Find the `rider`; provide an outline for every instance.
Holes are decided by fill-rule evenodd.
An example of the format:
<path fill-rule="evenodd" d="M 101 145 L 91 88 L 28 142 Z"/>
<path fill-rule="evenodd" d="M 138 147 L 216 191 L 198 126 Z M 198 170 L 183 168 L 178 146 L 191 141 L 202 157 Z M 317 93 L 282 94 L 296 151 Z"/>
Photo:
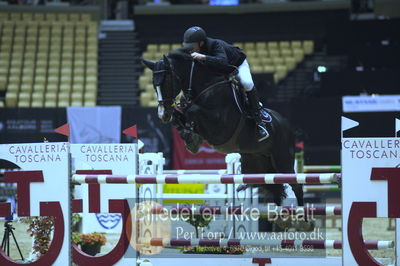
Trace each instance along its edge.
<path fill-rule="evenodd" d="M 269 137 L 269 134 L 265 124 L 263 121 L 261 112 L 262 106 L 259 100 L 252 78 L 249 65 L 246 59 L 246 55 L 237 47 L 233 46 L 222 40 L 207 37 L 206 32 L 201 27 L 195 26 L 185 30 L 183 41 L 183 47 L 188 49 L 195 60 L 203 61 L 206 65 L 221 71 L 225 71 L 230 64 L 238 68 L 238 77 L 246 93 L 250 107 L 252 117 L 256 123 L 259 136 L 258 140 L 259 142 Z"/>

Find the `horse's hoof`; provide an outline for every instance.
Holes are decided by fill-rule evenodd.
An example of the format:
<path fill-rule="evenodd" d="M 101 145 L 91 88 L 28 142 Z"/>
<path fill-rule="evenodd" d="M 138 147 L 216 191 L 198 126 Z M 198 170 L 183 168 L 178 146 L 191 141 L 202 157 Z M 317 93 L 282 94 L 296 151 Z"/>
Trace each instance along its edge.
<path fill-rule="evenodd" d="M 239 192 L 246 189 L 251 185 L 248 184 L 242 184 L 238 186 L 236 190 L 236 192 Z"/>

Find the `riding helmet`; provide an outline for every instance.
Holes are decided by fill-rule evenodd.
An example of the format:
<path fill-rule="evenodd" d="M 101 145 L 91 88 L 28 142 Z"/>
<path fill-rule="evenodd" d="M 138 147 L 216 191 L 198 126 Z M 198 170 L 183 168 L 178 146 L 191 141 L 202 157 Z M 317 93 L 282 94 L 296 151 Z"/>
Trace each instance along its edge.
<path fill-rule="evenodd" d="M 185 31 L 183 41 L 183 46 L 186 47 L 190 47 L 194 44 L 192 43 L 198 43 L 205 40 L 207 36 L 206 37 L 206 32 L 200 27 L 196 26 L 192 26 L 194 27 L 191 27 Z"/>

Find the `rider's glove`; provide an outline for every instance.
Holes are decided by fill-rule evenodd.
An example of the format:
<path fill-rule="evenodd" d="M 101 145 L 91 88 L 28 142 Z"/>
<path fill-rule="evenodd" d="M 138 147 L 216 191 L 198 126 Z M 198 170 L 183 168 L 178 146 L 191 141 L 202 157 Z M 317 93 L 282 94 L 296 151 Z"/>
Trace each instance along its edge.
<path fill-rule="evenodd" d="M 197 60 L 205 60 L 206 58 L 206 56 L 205 55 L 200 53 L 194 52 L 195 53 L 191 53 L 192 58 L 196 59 Z"/>

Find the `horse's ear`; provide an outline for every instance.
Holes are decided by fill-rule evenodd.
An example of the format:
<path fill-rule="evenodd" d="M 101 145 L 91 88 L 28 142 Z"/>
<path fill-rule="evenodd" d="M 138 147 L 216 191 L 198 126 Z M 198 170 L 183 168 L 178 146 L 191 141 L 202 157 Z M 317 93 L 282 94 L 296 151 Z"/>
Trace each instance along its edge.
<path fill-rule="evenodd" d="M 164 55 L 163 56 L 164 67 L 165 65 L 166 69 L 170 69 L 171 67 L 170 66 L 170 62 L 168 58 Z"/>
<path fill-rule="evenodd" d="M 144 58 L 142 58 L 142 63 L 147 67 L 153 71 L 154 71 L 155 66 L 155 62 L 153 62 Z"/>

